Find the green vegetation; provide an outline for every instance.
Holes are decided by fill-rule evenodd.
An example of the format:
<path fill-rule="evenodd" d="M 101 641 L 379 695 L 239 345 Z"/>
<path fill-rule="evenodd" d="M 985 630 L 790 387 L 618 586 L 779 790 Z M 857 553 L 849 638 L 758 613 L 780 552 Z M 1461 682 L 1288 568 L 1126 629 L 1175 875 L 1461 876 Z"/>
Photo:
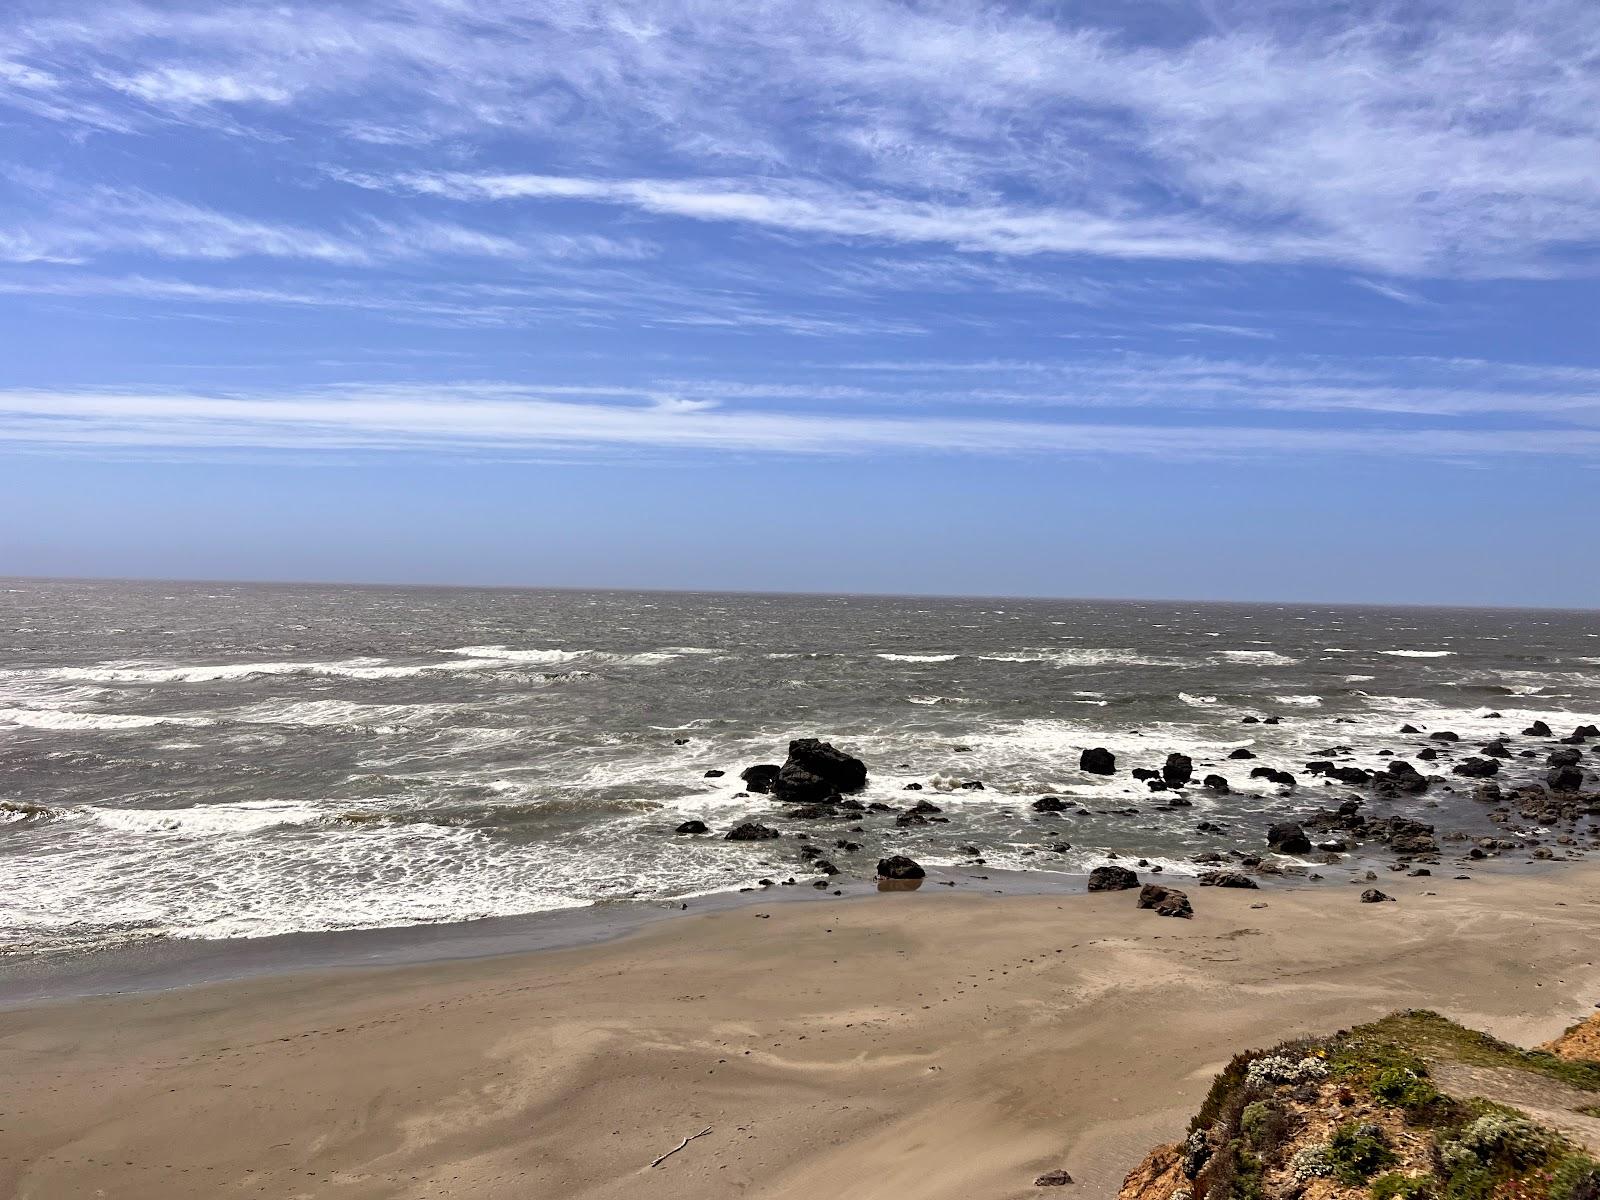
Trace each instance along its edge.
<path fill-rule="evenodd" d="M 1457 1099 L 1442 1093 L 1429 1071 L 1429 1061 L 1451 1061 L 1550 1078 L 1580 1089 L 1600 1092 L 1600 1066 L 1521 1049 L 1463 1028 L 1431 1012 L 1411 1010 L 1325 1039 L 1291 1041 L 1269 1051 L 1238 1054 L 1215 1080 L 1183 1146 L 1183 1176 L 1193 1200 L 1274 1200 L 1298 1196 L 1314 1179 L 1333 1181 L 1344 1195 L 1381 1200 L 1600 1200 L 1600 1161 L 1513 1108 L 1476 1098 Z M 1328 1113 L 1340 1114 L 1330 1129 Z"/>
<path fill-rule="evenodd" d="M 1335 1177 L 1347 1184 L 1354 1185 L 1365 1181 L 1382 1168 L 1394 1165 L 1398 1160 L 1381 1128 L 1371 1123 L 1347 1122 L 1336 1128 L 1327 1146 Z"/>

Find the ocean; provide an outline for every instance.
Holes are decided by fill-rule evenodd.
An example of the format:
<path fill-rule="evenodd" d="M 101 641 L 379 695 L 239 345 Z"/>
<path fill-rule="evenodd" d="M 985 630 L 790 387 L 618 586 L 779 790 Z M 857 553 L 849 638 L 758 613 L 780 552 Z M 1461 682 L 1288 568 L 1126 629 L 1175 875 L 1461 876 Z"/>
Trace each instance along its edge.
<path fill-rule="evenodd" d="M 1502 733 L 1515 753 L 1503 779 L 1542 769 L 1548 745 L 1520 735 L 1537 718 L 1562 735 L 1600 715 L 1600 613 L 1036 600 L 8 580 L 0 583 L 0 940 L 10 953 L 81 950 L 146 938 L 219 939 L 466 921 L 590 905 L 696 896 L 816 877 L 798 851 L 808 841 L 827 850 L 846 878 L 869 878 L 880 855 L 906 853 L 927 866 L 1036 871 L 1071 882 L 1113 854 L 1182 881 L 1201 853 L 1264 852 L 1263 829 L 1359 794 L 1373 815 L 1401 813 L 1474 836 L 1496 832 L 1470 781 L 1448 775 L 1448 764 Z M 882 810 L 796 822 L 769 796 L 740 794 L 743 767 L 782 762 L 789 739 L 814 735 L 862 757 L 871 772 L 863 803 L 932 802 L 941 820 L 909 826 Z M 1337 749 L 1339 763 L 1380 769 L 1442 729 L 1458 733 L 1428 794 L 1385 799 L 1305 774 L 1304 763 Z M 1129 767 L 1157 768 L 1175 751 L 1230 779 L 1230 795 L 1185 788 L 1186 808 L 1128 775 Z M 1292 872 L 1344 880 L 1371 864 L 1357 852 L 1284 860 Z M 774 842 L 727 842 L 720 834 L 749 818 L 783 830 Z M 1118 756 L 1113 778 L 1079 771 L 1080 751 L 1101 745 Z M 1261 764 L 1296 774 L 1293 789 L 1247 775 Z M 1031 803 L 1044 794 L 1065 798 L 1071 812 L 1039 814 Z M 713 830 L 700 838 L 673 833 L 690 818 Z"/>

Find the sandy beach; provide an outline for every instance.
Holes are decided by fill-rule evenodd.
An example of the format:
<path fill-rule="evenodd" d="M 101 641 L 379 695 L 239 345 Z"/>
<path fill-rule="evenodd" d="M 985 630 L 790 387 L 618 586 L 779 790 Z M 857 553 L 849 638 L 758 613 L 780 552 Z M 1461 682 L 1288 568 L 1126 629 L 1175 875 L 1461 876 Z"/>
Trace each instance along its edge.
<path fill-rule="evenodd" d="M 1525 1045 L 1544 1040 L 1591 1011 L 1600 988 L 1600 868 L 1577 865 L 1541 874 L 1382 881 L 1399 903 L 1360 904 L 1353 886 L 1241 891 L 1191 888 L 1196 918 L 1172 921 L 1134 908 L 1134 893 L 1015 897 L 956 894 L 941 888 L 799 905 L 754 905 L 660 923 L 608 944 L 423 966 L 332 971 L 59 1003 L 0 1014 L 0 1193 L 21 1199 L 214 1197 L 660 1197 L 1012 1198 L 1040 1194 L 1034 1176 L 1059 1167 L 1073 1174 L 1072 1196 L 1108 1197 L 1151 1144 L 1179 1135 L 1213 1074 L 1234 1050 L 1352 1024 L 1399 1007 L 1429 1007 Z M 708 1128 L 657 1167 L 649 1163 Z"/>

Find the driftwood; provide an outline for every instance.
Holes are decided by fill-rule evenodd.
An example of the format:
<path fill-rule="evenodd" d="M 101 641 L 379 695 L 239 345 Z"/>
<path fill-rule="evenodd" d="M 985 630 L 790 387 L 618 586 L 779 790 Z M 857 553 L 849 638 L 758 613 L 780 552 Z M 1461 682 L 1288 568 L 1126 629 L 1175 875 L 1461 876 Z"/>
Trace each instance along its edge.
<path fill-rule="evenodd" d="M 712 1127 L 707 1127 L 697 1133 L 685 1137 L 681 1143 L 676 1147 L 655 1159 L 649 1165 L 651 1169 L 658 1166 L 668 1158 L 685 1148 L 691 1141 L 704 1136 L 712 1131 Z"/>

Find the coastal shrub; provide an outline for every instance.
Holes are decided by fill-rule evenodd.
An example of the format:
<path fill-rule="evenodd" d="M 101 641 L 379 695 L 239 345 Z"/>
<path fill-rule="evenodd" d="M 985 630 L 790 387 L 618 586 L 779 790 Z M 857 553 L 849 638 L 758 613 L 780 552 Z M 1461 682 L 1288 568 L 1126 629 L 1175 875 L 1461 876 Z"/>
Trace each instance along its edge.
<path fill-rule="evenodd" d="M 1240 1122 L 1241 1135 L 1252 1149 L 1269 1158 L 1275 1157 L 1275 1152 L 1292 1138 L 1300 1123 L 1294 1114 L 1281 1106 L 1265 1100 L 1249 1103 L 1242 1112 Z"/>
<path fill-rule="evenodd" d="M 1328 1152 L 1333 1165 L 1335 1177 L 1347 1185 L 1354 1186 L 1364 1182 L 1379 1170 L 1393 1165 L 1398 1161 L 1381 1128 L 1373 1123 L 1346 1122 L 1335 1129 L 1328 1144 Z"/>
<path fill-rule="evenodd" d="M 1405 1110 L 1410 1113 L 1425 1109 L 1439 1099 L 1439 1092 L 1420 1072 L 1406 1066 L 1389 1065 L 1378 1069 L 1371 1082 L 1370 1089 L 1375 1097 L 1387 1105 Z"/>
<path fill-rule="evenodd" d="M 1600 1200 L 1600 1164 L 1585 1154 L 1573 1153 L 1558 1160 L 1550 1174 L 1549 1192 L 1550 1200 Z"/>
<path fill-rule="evenodd" d="M 1295 1183 L 1304 1184 L 1315 1178 L 1331 1178 L 1334 1174 L 1334 1162 L 1328 1146 L 1320 1142 L 1303 1148 L 1294 1155 L 1290 1162 L 1290 1173 Z"/>
<path fill-rule="evenodd" d="M 1234 1056 L 1214 1080 L 1199 1110 L 1189 1125 L 1190 1132 L 1208 1131 L 1222 1119 L 1226 1110 L 1238 1103 L 1252 1062 L 1260 1056 L 1254 1052 L 1245 1052 Z"/>
<path fill-rule="evenodd" d="M 1556 1145 L 1553 1138 L 1543 1129 L 1525 1118 L 1501 1112 L 1491 1112 L 1476 1119 L 1455 1138 L 1455 1144 L 1487 1165 L 1504 1165 L 1523 1169 L 1541 1164 L 1549 1158 Z"/>
<path fill-rule="evenodd" d="M 1384 1174 L 1373 1181 L 1369 1189 L 1373 1200 L 1431 1200 L 1436 1194 L 1436 1188 L 1433 1180 L 1425 1176 L 1413 1176 L 1396 1171 Z"/>
<path fill-rule="evenodd" d="M 1328 1064 L 1320 1057 L 1313 1055 L 1294 1057 L 1283 1054 L 1272 1054 L 1257 1059 L 1249 1065 L 1246 1076 L 1246 1086 L 1254 1091 L 1282 1084 L 1297 1084 L 1307 1082 L 1316 1082 L 1326 1078 L 1329 1072 Z"/>

